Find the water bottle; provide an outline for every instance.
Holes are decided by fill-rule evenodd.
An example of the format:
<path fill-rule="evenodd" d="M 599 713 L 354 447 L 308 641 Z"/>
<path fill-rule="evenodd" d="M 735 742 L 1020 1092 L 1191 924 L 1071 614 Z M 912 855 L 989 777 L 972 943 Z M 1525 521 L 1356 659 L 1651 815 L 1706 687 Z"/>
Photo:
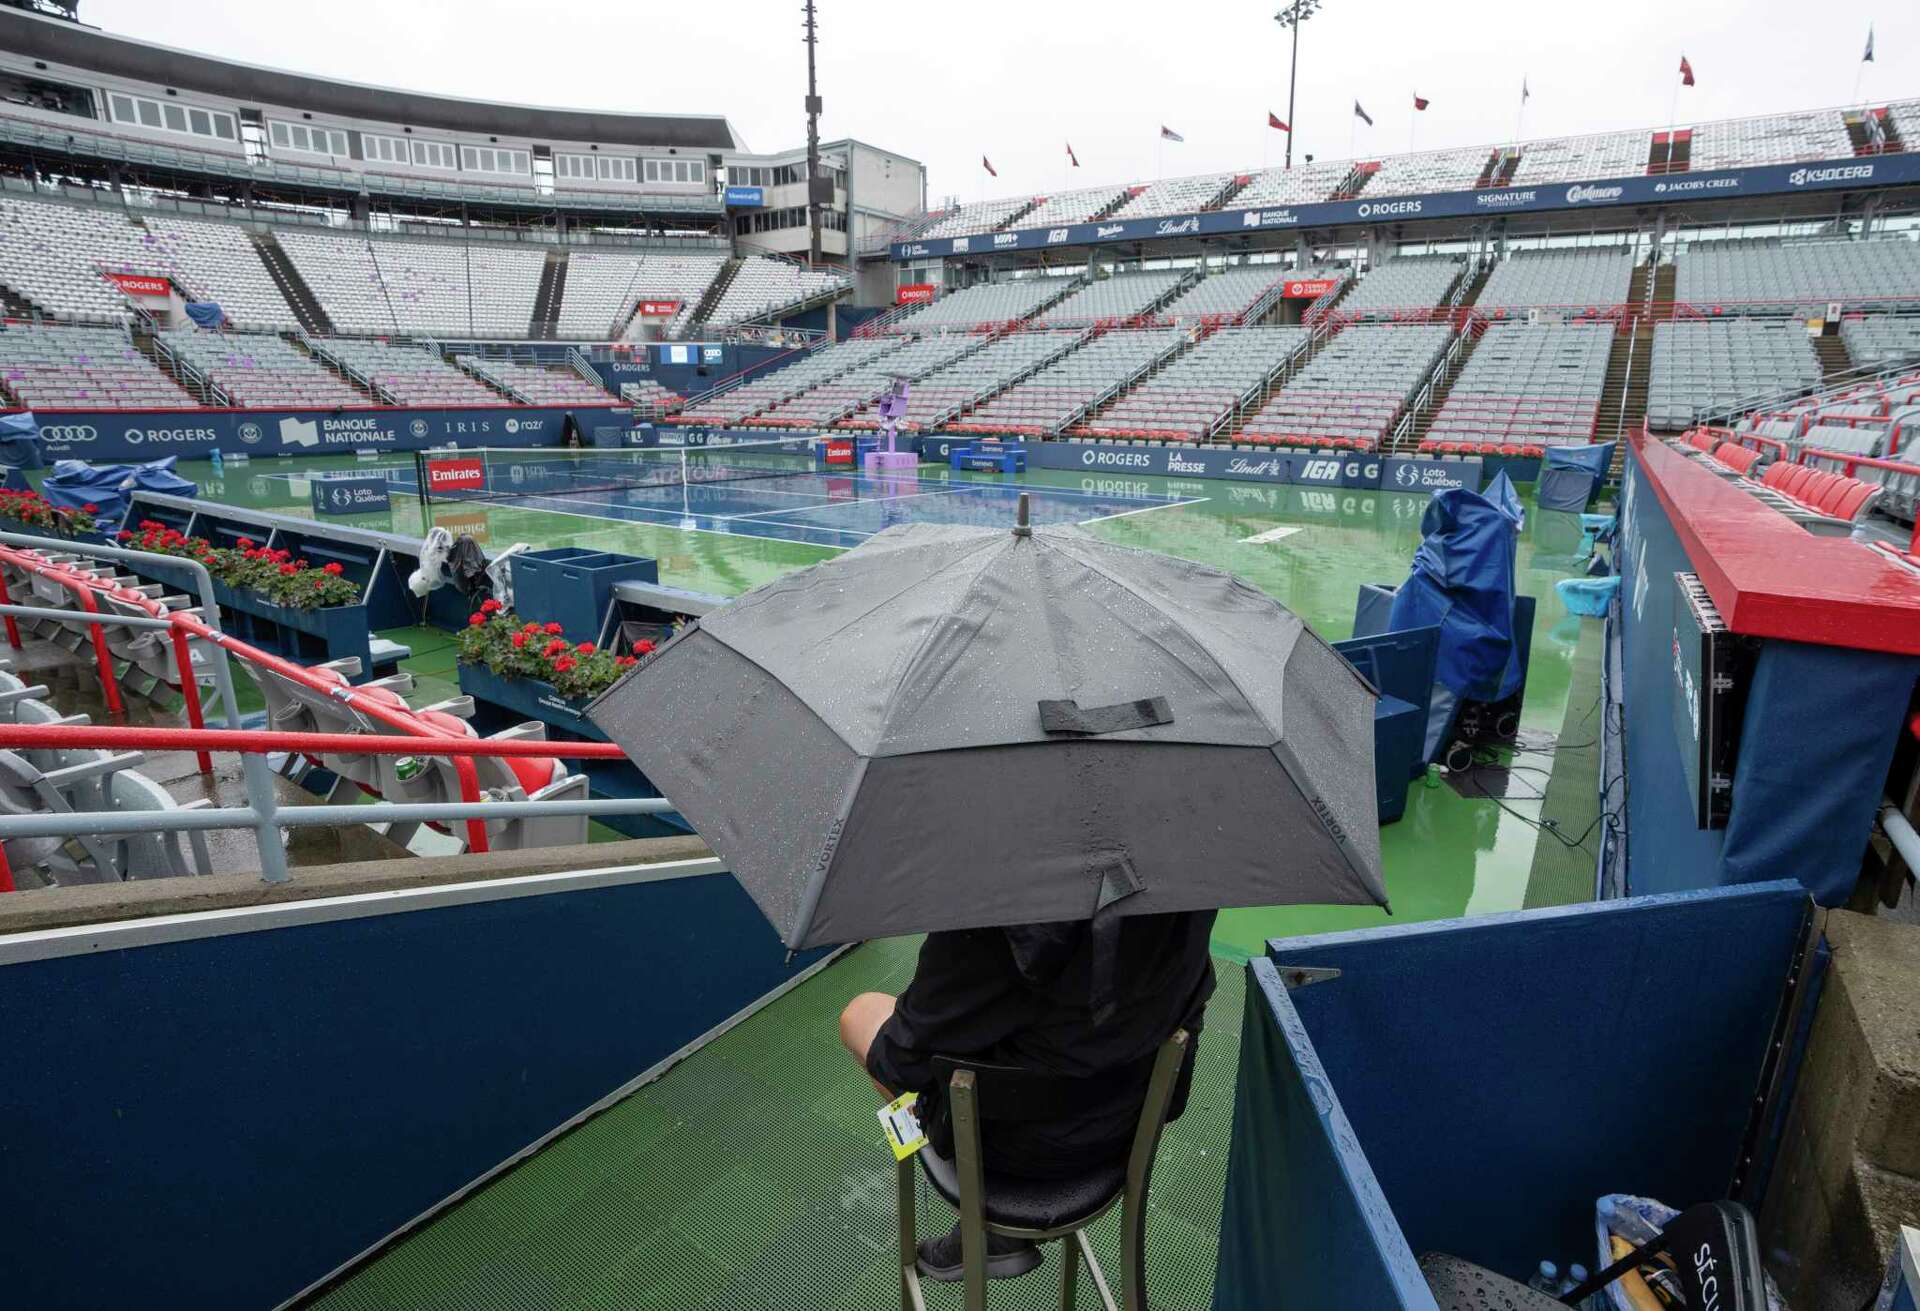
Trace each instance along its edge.
<path fill-rule="evenodd" d="M 1600 1221 L 1610 1232 L 1618 1235 L 1636 1248 L 1644 1245 L 1660 1235 L 1662 1229 L 1648 1220 L 1635 1209 L 1618 1204 L 1610 1198 L 1602 1198 L 1597 1205 L 1597 1213 Z"/>
<path fill-rule="evenodd" d="M 1570 1293 L 1586 1282 L 1589 1276 L 1587 1269 L 1582 1264 L 1574 1263 L 1569 1266 L 1558 1290 L 1561 1295 Z"/>
<path fill-rule="evenodd" d="M 223 459 L 221 450 L 217 446 L 211 451 L 210 462 L 212 472 L 217 475 L 222 474 L 223 470 Z"/>
<path fill-rule="evenodd" d="M 1535 1273 L 1528 1281 L 1527 1288 L 1556 1296 L 1560 1286 L 1558 1265 L 1551 1260 L 1541 1260 Z"/>

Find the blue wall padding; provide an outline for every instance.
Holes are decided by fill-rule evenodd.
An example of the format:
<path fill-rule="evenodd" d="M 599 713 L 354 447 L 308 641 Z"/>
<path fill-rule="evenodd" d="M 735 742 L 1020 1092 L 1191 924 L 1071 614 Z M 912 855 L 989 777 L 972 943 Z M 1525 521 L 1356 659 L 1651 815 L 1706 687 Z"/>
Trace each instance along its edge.
<path fill-rule="evenodd" d="M 1272 962 L 1260 958 L 1250 962 L 1238 1084 L 1213 1304 L 1217 1311 L 1290 1307 L 1437 1310 L 1331 1085 Z"/>
<path fill-rule="evenodd" d="M 1747 883 L 1796 874 L 1823 906 L 1844 906 L 1855 885 L 1920 667 L 1914 657 L 1771 640 L 1763 648 L 1753 674 L 1733 784 L 1732 802 L 1722 854 L 1721 883 Z"/>
<path fill-rule="evenodd" d="M 7 1303 L 42 1310 L 112 1307 L 270 1307 L 291 1296 L 817 960 L 813 952 L 788 963 L 774 933 L 729 875 L 717 874 L 416 910 L 0 966 L 0 1043 L 8 1071 L 0 1083 L 0 1211 L 33 1220 L 4 1243 Z"/>
<path fill-rule="evenodd" d="M 1342 976 L 1276 997 L 1270 987 L 1250 989 L 1215 1302 L 1217 1309 L 1307 1305 L 1334 1311 L 1433 1306 L 1430 1298 L 1384 1293 L 1403 1252 L 1445 1251 L 1520 1278 L 1540 1259 L 1584 1259 L 1592 1242 L 1592 1202 L 1607 1191 L 1649 1195 L 1679 1206 L 1727 1195 L 1788 973 L 1811 911 L 1803 888 L 1786 882 L 1270 942 L 1274 965 L 1336 967 Z M 1375 1180 L 1404 1243 L 1384 1239 L 1369 1184 Z M 1352 1153 L 1336 1151 L 1343 1119 L 1353 1135 Z M 1353 1164 L 1361 1152 L 1371 1178 Z"/>

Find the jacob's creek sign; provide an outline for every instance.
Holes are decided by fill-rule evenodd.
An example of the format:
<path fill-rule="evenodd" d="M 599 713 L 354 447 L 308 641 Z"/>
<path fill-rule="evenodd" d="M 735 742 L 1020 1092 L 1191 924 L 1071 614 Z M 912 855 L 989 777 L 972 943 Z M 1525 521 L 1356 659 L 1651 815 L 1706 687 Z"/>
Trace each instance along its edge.
<path fill-rule="evenodd" d="M 1497 189 L 1436 192 L 1413 196 L 1316 202 L 1269 208 L 1238 208 L 1230 198 L 1225 209 L 1200 214 L 1126 219 L 894 243 L 889 257 L 897 262 L 991 252 L 1240 233 L 1250 229 L 1324 228 L 1344 225 L 1450 218 L 1480 214 L 1575 209 L 1791 194 L 1807 190 L 1880 188 L 1920 183 L 1920 152 L 1901 152 L 1873 157 L 1652 176 L 1638 176 Z"/>

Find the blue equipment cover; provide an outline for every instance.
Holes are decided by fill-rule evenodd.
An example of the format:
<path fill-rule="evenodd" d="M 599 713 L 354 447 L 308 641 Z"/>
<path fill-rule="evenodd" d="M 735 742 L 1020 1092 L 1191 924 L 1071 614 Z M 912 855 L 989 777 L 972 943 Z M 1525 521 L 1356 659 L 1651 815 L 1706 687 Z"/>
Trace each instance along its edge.
<path fill-rule="evenodd" d="M 39 426 L 31 410 L 0 416 L 0 463 L 24 469 L 42 468 L 43 460 L 39 439 Z"/>
<path fill-rule="evenodd" d="M 1604 480 L 1610 470 L 1616 443 L 1609 442 L 1583 445 L 1548 447 L 1544 457 L 1543 470 L 1568 469 L 1583 471 L 1591 474 L 1598 480 Z"/>
<path fill-rule="evenodd" d="M 95 506 L 94 519 L 102 530 L 110 533 L 118 528 L 132 493 L 141 490 L 184 496 L 197 496 L 197 486 L 172 472 L 177 458 L 172 456 L 140 465 L 94 465 L 78 460 L 58 460 L 42 484 L 42 494 L 51 505 L 74 510 L 90 504 Z"/>
<path fill-rule="evenodd" d="M 207 329 L 218 329 L 224 321 L 224 312 L 216 301 L 186 302 L 185 309 L 187 314 L 199 327 Z"/>
<path fill-rule="evenodd" d="M 1416 552 L 1410 577 L 1395 593 L 1389 626 L 1392 631 L 1437 624 L 1442 630 L 1436 673 L 1437 681 L 1463 699 L 1497 701 L 1511 695 L 1521 683 L 1521 670 L 1514 640 L 1515 548 L 1521 512 L 1517 496 L 1503 471 L 1482 495 L 1462 488 L 1440 491 L 1432 497 L 1422 519 L 1423 542 Z"/>

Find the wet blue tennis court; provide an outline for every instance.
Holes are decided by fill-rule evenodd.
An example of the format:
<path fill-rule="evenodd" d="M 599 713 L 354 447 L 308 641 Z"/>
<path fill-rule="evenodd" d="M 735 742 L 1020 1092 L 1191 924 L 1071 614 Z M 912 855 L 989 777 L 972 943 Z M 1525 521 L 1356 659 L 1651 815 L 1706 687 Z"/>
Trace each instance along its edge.
<path fill-rule="evenodd" d="M 483 500 L 504 507 L 573 516 L 586 520 L 643 523 L 697 532 L 760 537 L 832 548 L 851 548 L 890 526 L 914 522 L 983 526 L 1012 525 L 1019 494 L 1029 494 L 1031 519 L 1037 524 L 1081 524 L 1195 503 L 1199 498 L 1170 494 L 1108 494 L 1017 482 L 976 482 L 943 477 L 848 474 L 799 474 L 773 478 L 535 494 L 490 492 Z M 396 492 L 414 490 L 410 471 L 392 470 Z M 435 508 L 471 508 L 475 502 L 440 503 L 437 492 Z"/>

